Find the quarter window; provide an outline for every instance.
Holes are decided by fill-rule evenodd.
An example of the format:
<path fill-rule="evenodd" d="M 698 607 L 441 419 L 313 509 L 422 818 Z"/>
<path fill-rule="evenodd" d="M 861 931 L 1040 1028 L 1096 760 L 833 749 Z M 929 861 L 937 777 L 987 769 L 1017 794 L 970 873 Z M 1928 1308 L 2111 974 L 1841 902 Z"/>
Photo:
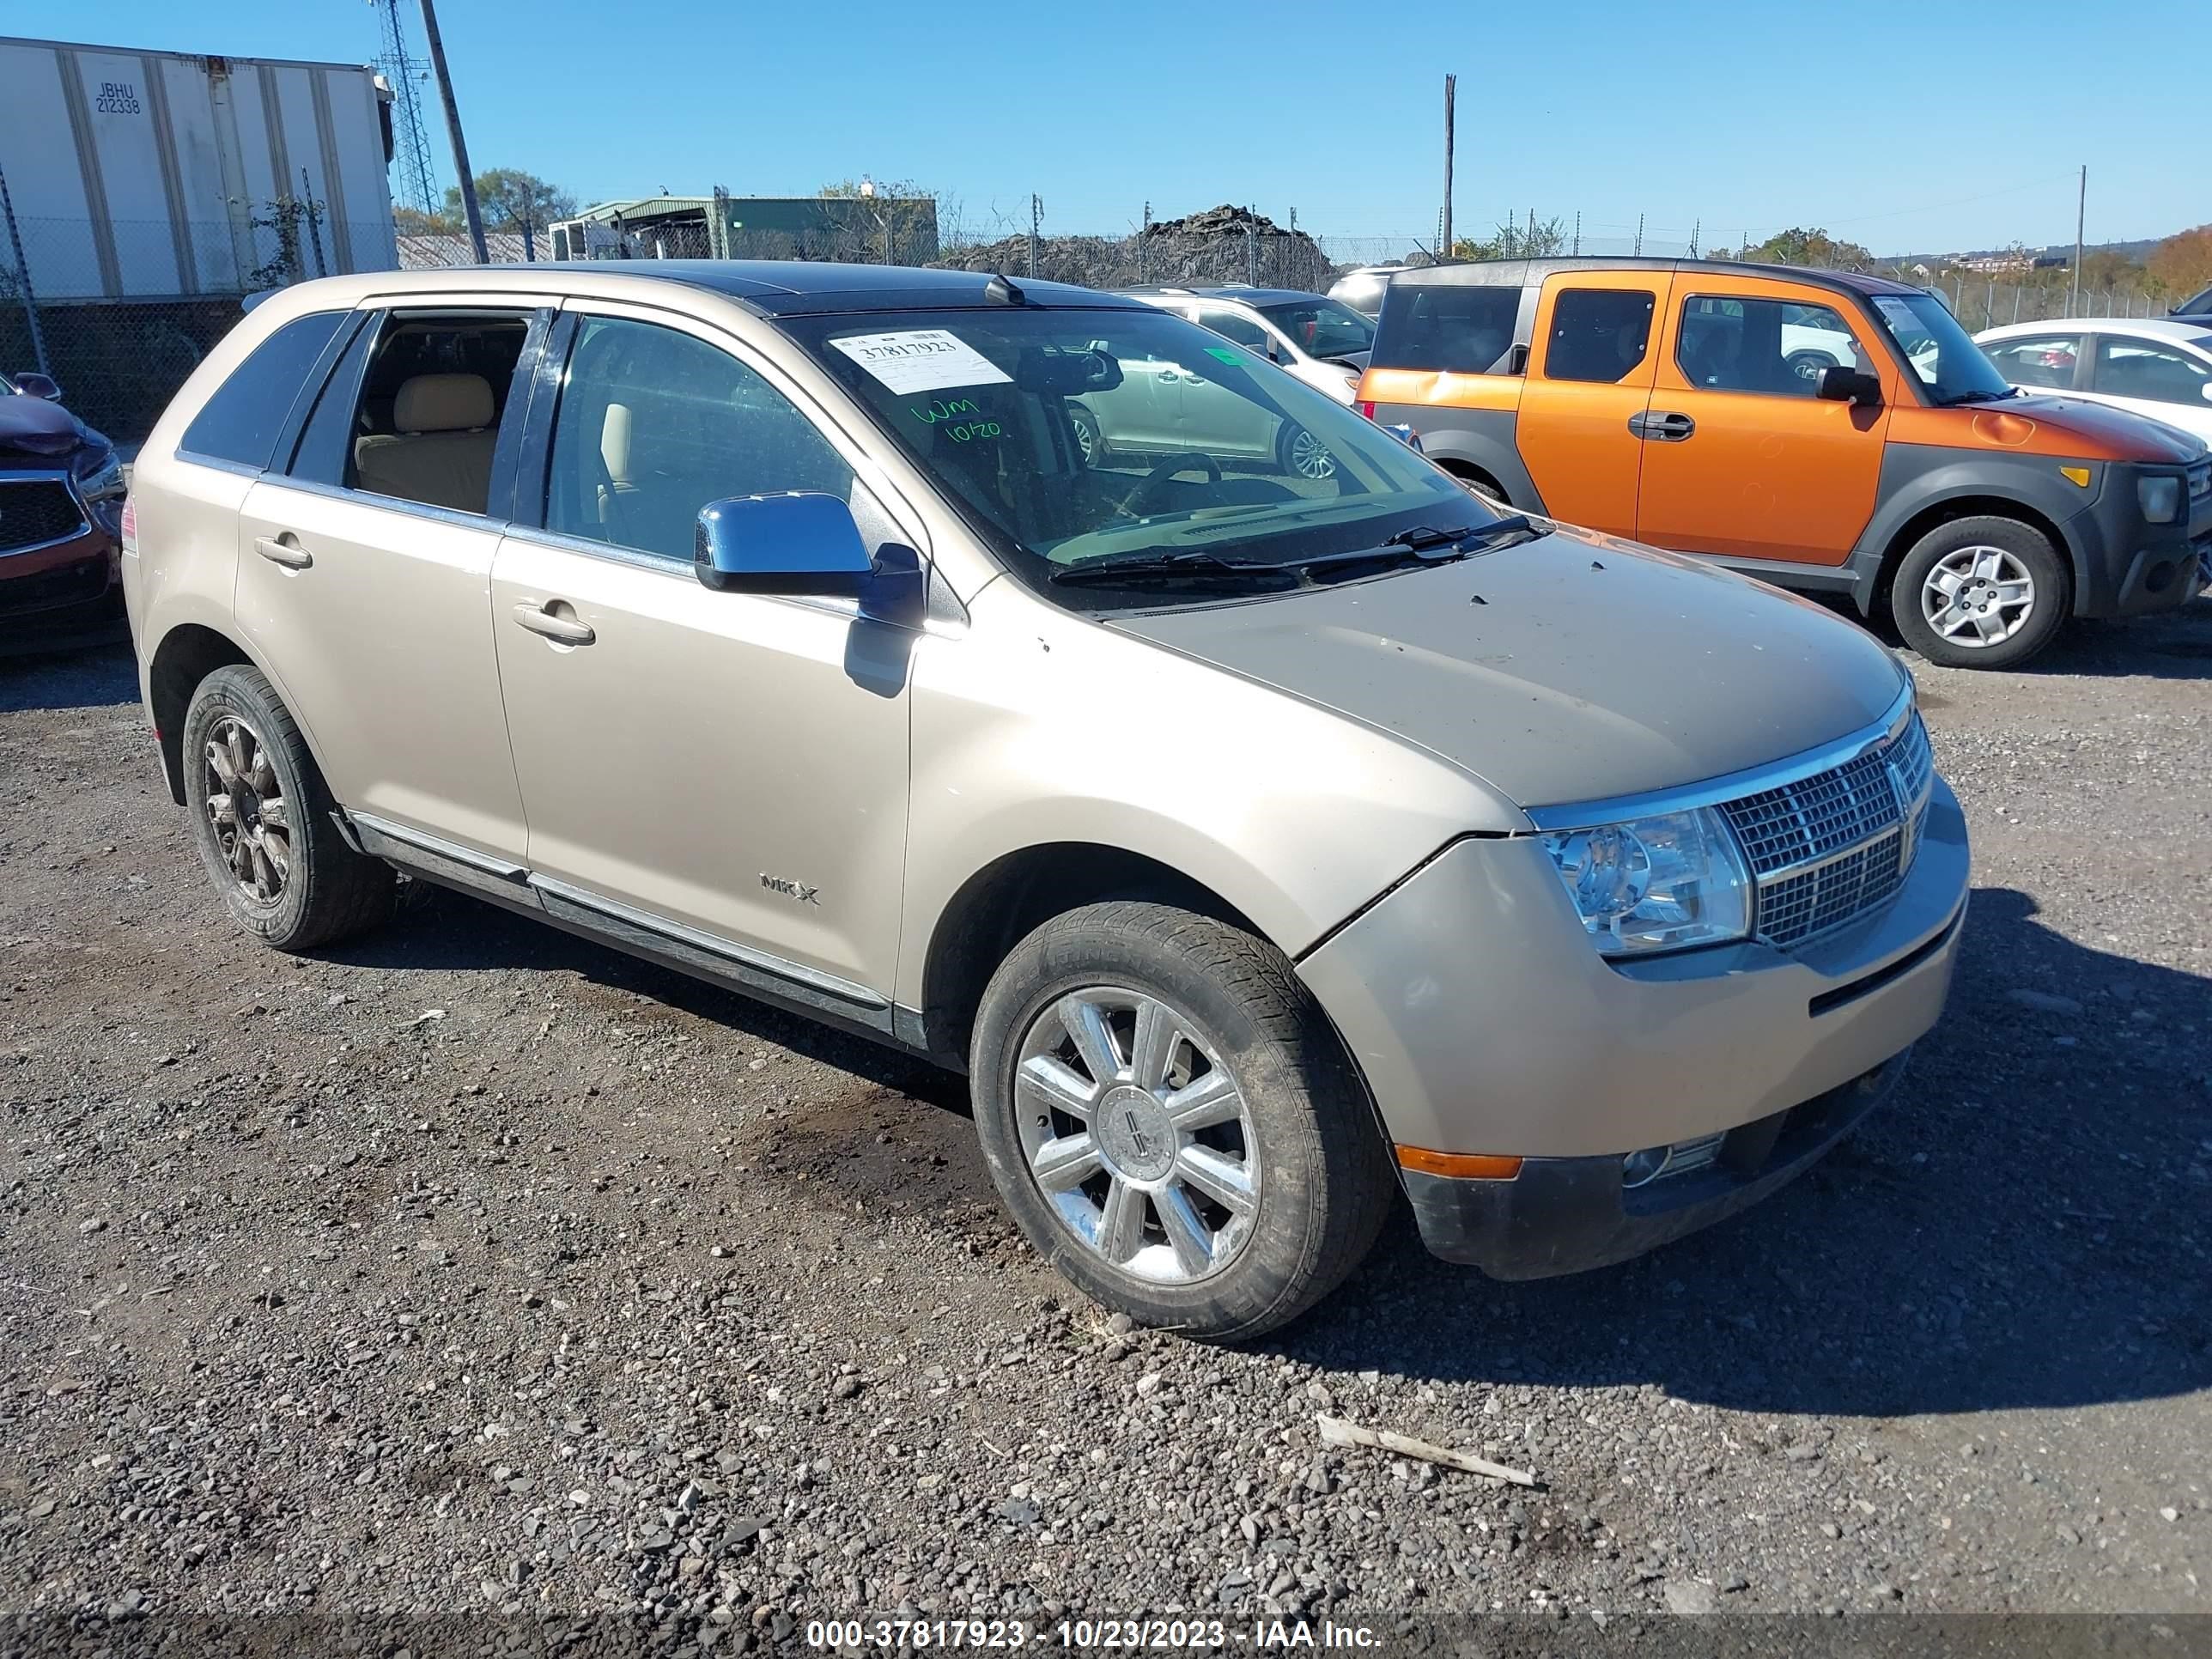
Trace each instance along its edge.
<path fill-rule="evenodd" d="M 2009 382 L 2016 386 L 2070 389 L 2074 384 L 2081 337 L 2078 333 L 2061 333 L 1994 342 L 1984 347 L 1985 353 Z"/>
<path fill-rule="evenodd" d="M 348 313 L 338 311 L 308 314 L 283 325 L 256 347 L 210 398 L 187 427 L 179 443 L 180 453 L 234 463 L 259 471 L 268 467 L 278 435 L 314 367 Z"/>
<path fill-rule="evenodd" d="M 1831 366 L 1870 369 L 1869 358 L 1844 318 L 1830 306 L 1743 296 L 1692 295 L 1684 301 L 1675 353 L 1677 365 L 1690 385 L 1704 389 L 1796 398 L 1816 397 L 1822 374 Z"/>
<path fill-rule="evenodd" d="M 1554 302 L 1544 368 L 1545 377 L 1553 380 L 1618 383 L 1638 368 L 1648 356 L 1656 297 L 1651 293 L 1634 290 L 1567 290 L 1560 291 Z"/>
<path fill-rule="evenodd" d="M 675 329 L 622 319 L 586 318 L 579 331 L 554 428 L 546 495 L 545 527 L 562 533 L 689 563 L 693 557 L 696 520 L 701 508 L 719 499 L 792 490 L 823 492 L 850 499 L 854 475 L 813 422 L 753 369 L 714 345 Z"/>
<path fill-rule="evenodd" d="M 1371 367 L 1474 374 L 1502 372 L 1510 361 L 1523 290 L 1519 285 L 1393 283 L 1384 292 L 1381 317 L 1370 361 Z"/>
<path fill-rule="evenodd" d="M 2136 339 L 2108 337 L 2099 340 L 2094 371 L 2094 389 L 2106 395 L 2204 407 L 2205 387 L 2212 382 L 2212 368 L 2179 352 Z"/>

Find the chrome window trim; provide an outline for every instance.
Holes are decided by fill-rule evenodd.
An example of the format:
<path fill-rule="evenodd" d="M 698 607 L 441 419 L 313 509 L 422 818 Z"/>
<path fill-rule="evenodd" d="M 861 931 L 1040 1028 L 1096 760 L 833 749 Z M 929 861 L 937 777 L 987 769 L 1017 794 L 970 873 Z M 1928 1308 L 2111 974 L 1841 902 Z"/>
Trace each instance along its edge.
<path fill-rule="evenodd" d="M 1537 832 L 1545 833 L 1595 828 L 1637 818 L 1718 806 L 1731 800 L 1791 784 L 1847 764 L 1899 736 L 1911 718 L 1916 702 L 1916 686 L 1908 679 L 1881 720 L 1832 743 L 1776 762 L 1676 787 L 1591 801 L 1522 808 L 1524 815 Z"/>
<path fill-rule="evenodd" d="M 60 485 L 76 507 L 80 519 L 75 529 L 46 540 L 15 548 L 0 549 L 0 558 L 10 558 L 41 552 L 83 538 L 93 529 L 92 515 L 72 473 L 66 469 L 12 469 L 0 474 L 0 489 L 12 483 L 55 483 Z"/>

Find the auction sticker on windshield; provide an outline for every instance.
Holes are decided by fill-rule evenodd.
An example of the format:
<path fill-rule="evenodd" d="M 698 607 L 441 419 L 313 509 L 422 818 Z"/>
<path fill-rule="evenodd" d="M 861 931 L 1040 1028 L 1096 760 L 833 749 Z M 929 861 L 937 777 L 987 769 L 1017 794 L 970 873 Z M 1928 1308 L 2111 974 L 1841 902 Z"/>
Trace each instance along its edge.
<path fill-rule="evenodd" d="M 947 330 L 929 329 L 836 337 L 828 343 L 854 360 L 890 390 L 900 394 L 1011 381 L 1011 377 Z"/>

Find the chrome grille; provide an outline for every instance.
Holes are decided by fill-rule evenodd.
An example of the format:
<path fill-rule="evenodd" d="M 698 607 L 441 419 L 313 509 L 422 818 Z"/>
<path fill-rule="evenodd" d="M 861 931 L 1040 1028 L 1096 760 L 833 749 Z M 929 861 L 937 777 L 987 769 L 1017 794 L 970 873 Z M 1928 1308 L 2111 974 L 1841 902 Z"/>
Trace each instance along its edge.
<path fill-rule="evenodd" d="M 1917 846 L 1933 778 L 1932 753 L 1917 710 L 1894 738 L 1838 767 L 1722 805 L 1720 810 L 1736 832 L 1758 883 L 1756 927 L 1759 937 L 1778 946 L 1796 945 L 1850 921 L 1888 899 L 1901 884 Z"/>
<path fill-rule="evenodd" d="M 2212 462 L 2200 464 L 2190 469 L 2187 474 L 2189 498 L 2193 501 L 2212 495 Z"/>

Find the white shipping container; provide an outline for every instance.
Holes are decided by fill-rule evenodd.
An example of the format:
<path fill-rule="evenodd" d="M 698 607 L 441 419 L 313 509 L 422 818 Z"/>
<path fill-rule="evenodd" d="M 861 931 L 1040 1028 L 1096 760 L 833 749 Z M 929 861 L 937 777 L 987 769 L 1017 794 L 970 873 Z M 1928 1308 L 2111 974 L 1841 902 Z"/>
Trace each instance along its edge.
<path fill-rule="evenodd" d="M 301 275 L 319 275 L 314 241 L 320 238 L 320 269 L 330 273 L 394 268 L 398 263 L 389 185 L 389 94 L 371 66 L 191 55 L 0 36 L 0 162 L 19 228 L 27 277 L 38 299 L 154 300 L 238 293 L 280 250 L 275 204 L 281 197 L 314 202 L 320 222 L 298 224 Z M 15 251 L 0 240 L 0 289 L 15 272 Z"/>

